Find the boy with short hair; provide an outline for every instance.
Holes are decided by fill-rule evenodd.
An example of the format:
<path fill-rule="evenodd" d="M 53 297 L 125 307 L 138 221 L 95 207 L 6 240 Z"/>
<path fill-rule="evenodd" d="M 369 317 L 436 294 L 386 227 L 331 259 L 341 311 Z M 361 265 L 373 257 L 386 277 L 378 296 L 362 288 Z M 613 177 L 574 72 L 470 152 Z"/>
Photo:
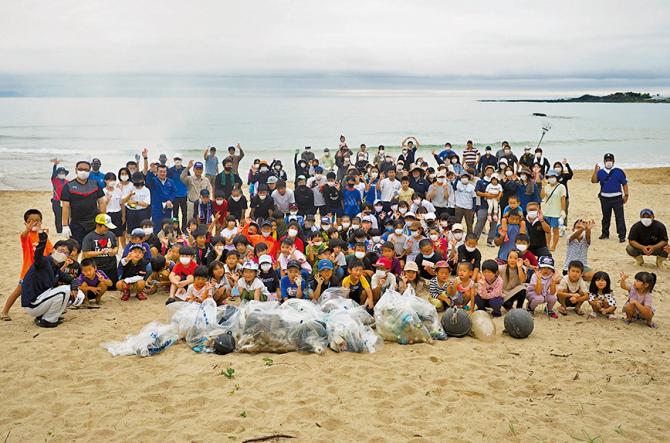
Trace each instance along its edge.
<path fill-rule="evenodd" d="M 477 249 L 478 241 L 478 235 L 471 233 L 466 236 L 465 243 L 457 248 L 457 252 L 458 256 L 457 261 L 458 263 L 467 262 L 471 264 L 473 273 L 472 278 L 475 282 L 478 281 L 479 274 L 481 263 L 481 252 Z"/>
<path fill-rule="evenodd" d="M 122 294 L 121 301 L 128 301 L 132 289 L 134 290 L 138 300 L 142 301 L 148 299 L 144 293 L 146 272 L 149 261 L 145 256 L 145 250 L 143 246 L 139 244 L 132 244 L 127 256 L 121 259 L 118 269 L 118 279 L 116 287 Z"/>
<path fill-rule="evenodd" d="M 414 260 L 420 271 L 420 277 L 429 280 L 433 278 L 436 275 L 435 264 L 444 259 L 439 253 L 435 252 L 432 240 L 423 238 L 419 243 L 420 252 Z"/>
<path fill-rule="evenodd" d="M 212 287 L 209 281 L 209 275 L 208 268 L 203 265 L 198 265 L 193 272 L 193 283 L 191 283 L 185 293 L 180 297 L 186 302 L 192 302 L 201 303 L 208 298 L 212 298 Z"/>
<path fill-rule="evenodd" d="M 290 298 L 308 299 L 307 286 L 306 281 L 301 276 L 301 266 L 299 262 L 295 260 L 290 260 L 286 266 L 286 274 L 281 278 L 280 285 L 282 302 Z"/>
<path fill-rule="evenodd" d="M 167 304 L 174 302 L 178 296 L 180 298 L 186 291 L 187 286 L 194 282 L 194 272 L 197 265 L 195 261 L 193 260 L 194 252 L 192 248 L 186 246 L 182 246 L 179 251 L 179 261 L 170 272 L 169 279 L 171 283 L 170 288 L 170 295 L 166 303 Z"/>
<path fill-rule="evenodd" d="M 145 294 L 154 294 L 161 289 L 167 289 L 171 284 L 169 278 L 170 270 L 166 258 L 160 255 L 151 258 L 150 262 L 151 268 L 151 272 L 146 280 L 144 291 Z"/>
<path fill-rule="evenodd" d="M 585 315 L 581 310 L 582 304 L 589 299 L 589 289 L 583 278 L 584 265 L 579 261 L 571 261 L 568 266 L 568 271 L 567 275 L 563 276 L 556 288 L 558 300 L 560 304 L 558 311 L 563 315 L 567 315 L 567 308 L 574 308 L 575 313 L 579 315 Z"/>
<path fill-rule="evenodd" d="M 89 302 L 93 299 L 96 304 L 100 304 L 102 295 L 112 286 L 112 281 L 102 270 L 98 270 L 94 259 L 90 258 L 85 258 L 81 264 L 81 273 L 78 279 L 79 288 L 84 294 Z"/>
<path fill-rule="evenodd" d="M 363 274 L 363 262 L 359 260 L 353 260 L 348 267 L 349 275 L 342 280 L 342 287 L 350 289 L 349 298 L 355 301 L 371 312 L 374 308 L 374 297 L 372 291 L 368 282 Z"/>

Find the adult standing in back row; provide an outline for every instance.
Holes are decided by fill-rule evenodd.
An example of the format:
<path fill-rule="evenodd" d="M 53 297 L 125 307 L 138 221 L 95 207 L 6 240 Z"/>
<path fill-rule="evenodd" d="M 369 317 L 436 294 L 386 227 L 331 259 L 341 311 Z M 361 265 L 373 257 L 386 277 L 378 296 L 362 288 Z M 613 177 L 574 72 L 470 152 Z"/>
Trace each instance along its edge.
<path fill-rule="evenodd" d="M 216 147 L 211 147 L 204 150 L 205 170 L 205 175 L 208 180 L 213 188 L 215 180 L 219 172 L 219 160 L 216 154 Z"/>
<path fill-rule="evenodd" d="M 103 191 L 98 185 L 97 181 L 89 178 L 91 168 L 91 164 L 87 161 L 78 161 L 75 167 L 76 178 L 64 186 L 61 194 L 62 210 L 63 234 L 67 237 L 72 237 L 81 245 L 84 237 L 95 229 L 95 218 L 97 214 L 106 212 L 106 199 Z"/>
<path fill-rule="evenodd" d="M 614 155 L 608 152 L 604 157 L 604 170 L 596 163 L 591 179 L 591 183 L 600 183 L 600 191 L 598 195 L 601 203 L 602 219 L 602 229 L 600 239 L 605 239 L 609 238 L 609 231 L 612 211 L 614 211 L 616 222 L 616 228 L 620 243 L 626 242 L 626 227 L 624 215 L 624 205 L 627 203 L 629 194 L 627 180 L 625 173 L 622 169 L 614 167 Z"/>

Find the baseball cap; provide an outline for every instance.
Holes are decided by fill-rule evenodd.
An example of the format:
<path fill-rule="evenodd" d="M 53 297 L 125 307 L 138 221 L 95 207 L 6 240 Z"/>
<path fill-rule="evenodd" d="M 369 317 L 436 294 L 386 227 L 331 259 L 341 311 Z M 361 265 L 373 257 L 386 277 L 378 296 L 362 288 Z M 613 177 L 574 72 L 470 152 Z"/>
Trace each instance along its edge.
<path fill-rule="evenodd" d="M 116 229 L 116 225 L 113 224 L 110 216 L 106 214 L 98 214 L 95 218 L 95 223 L 99 225 L 103 225 L 110 229 Z"/>
<path fill-rule="evenodd" d="M 424 219 L 427 220 L 435 220 L 436 218 L 436 217 L 435 213 L 431 212 L 429 212 L 425 214 Z"/>
<path fill-rule="evenodd" d="M 316 166 L 314 169 L 315 173 L 322 173 L 324 171 L 323 167 L 319 166 Z"/>
<path fill-rule="evenodd" d="M 331 220 L 330 217 L 324 216 L 323 218 L 322 216 L 320 221 L 322 225 L 329 225 L 331 224 Z"/>
<path fill-rule="evenodd" d="M 367 215 L 361 218 L 361 222 L 368 222 L 373 223 L 373 221 L 374 217 L 371 215 Z"/>
<path fill-rule="evenodd" d="M 306 180 L 306 177 L 304 175 L 300 175 L 297 177 L 297 181 L 304 180 Z"/>
<path fill-rule="evenodd" d="M 96 164 L 100 165 L 101 163 L 100 159 L 98 158 L 93 158 L 91 162 L 91 164 Z"/>
<path fill-rule="evenodd" d="M 145 251 L 144 247 L 140 244 L 133 244 L 129 247 L 129 251 L 132 251 L 138 249 L 144 252 L 146 252 Z"/>
<path fill-rule="evenodd" d="M 547 171 L 546 176 L 548 177 L 552 176 L 554 177 L 558 177 L 558 172 L 556 170 L 552 169 L 551 169 Z"/>
<path fill-rule="evenodd" d="M 485 149 L 486 151 L 490 151 L 492 150 L 491 146 L 486 146 Z"/>
<path fill-rule="evenodd" d="M 441 260 L 435 263 L 435 267 L 436 269 L 443 268 L 450 268 L 448 261 L 445 260 Z"/>
<path fill-rule="evenodd" d="M 200 191 L 200 195 L 202 196 L 206 196 L 209 197 L 210 195 L 210 193 L 208 189 L 203 189 Z"/>
<path fill-rule="evenodd" d="M 540 268 L 549 268 L 553 270 L 554 268 L 554 260 L 552 257 L 546 256 L 541 256 L 538 260 L 538 264 Z"/>
<path fill-rule="evenodd" d="M 145 235 L 144 230 L 141 228 L 134 228 L 131 233 L 131 237 L 144 237 Z"/>
<path fill-rule="evenodd" d="M 180 153 L 176 153 L 175 155 L 174 153 L 173 159 L 180 159 L 180 160 L 182 159 L 182 155 Z"/>
<path fill-rule="evenodd" d="M 454 223 L 452 226 L 451 231 L 463 231 L 463 225 L 459 223 Z"/>
<path fill-rule="evenodd" d="M 260 227 L 268 226 L 272 227 L 272 222 L 270 220 L 266 219 L 262 221 L 260 225 L 262 226 Z"/>
<path fill-rule="evenodd" d="M 610 153 L 606 153 L 604 156 L 604 159 L 605 161 L 612 160 L 613 162 L 614 158 L 614 154 Z"/>
<path fill-rule="evenodd" d="M 331 270 L 334 268 L 333 264 L 330 260 L 326 259 L 321 259 L 318 263 L 317 268 L 318 266 L 318 271 L 323 271 L 321 270 L 327 269 Z"/>
<path fill-rule="evenodd" d="M 650 209 L 648 208 L 644 208 L 646 209 L 642 209 L 640 213 L 640 217 L 642 217 L 646 215 L 650 216 L 654 216 L 654 212 Z"/>
<path fill-rule="evenodd" d="M 392 266 L 392 261 L 389 259 L 385 257 L 380 257 L 375 264 L 375 267 L 383 267 L 388 270 L 390 270 Z"/>
<path fill-rule="evenodd" d="M 269 178 L 268 176 L 267 183 L 270 184 L 276 184 L 278 182 L 278 178 L 275 176 L 270 176 Z"/>
<path fill-rule="evenodd" d="M 413 212 L 409 211 L 405 214 L 405 218 L 412 217 L 412 218 L 416 218 L 416 214 Z"/>
<path fill-rule="evenodd" d="M 259 256 L 259 264 L 268 264 L 266 263 L 272 264 L 272 258 L 270 255 L 266 254 Z"/>
<path fill-rule="evenodd" d="M 242 269 L 245 270 L 249 270 L 258 271 L 258 266 L 255 262 L 251 261 L 247 261 L 242 265 Z"/>
<path fill-rule="evenodd" d="M 403 270 L 406 271 L 410 271 L 419 272 L 418 265 L 413 261 L 407 261 L 405 265 Z"/>
<path fill-rule="evenodd" d="M 201 162 L 195 162 L 194 164 L 194 168 L 197 169 L 203 169 L 204 167 L 203 163 Z"/>
<path fill-rule="evenodd" d="M 290 260 L 287 264 L 287 269 L 292 268 L 296 268 L 300 269 L 301 267 L 300 263 L 298 261 L 294 260 Z"/>

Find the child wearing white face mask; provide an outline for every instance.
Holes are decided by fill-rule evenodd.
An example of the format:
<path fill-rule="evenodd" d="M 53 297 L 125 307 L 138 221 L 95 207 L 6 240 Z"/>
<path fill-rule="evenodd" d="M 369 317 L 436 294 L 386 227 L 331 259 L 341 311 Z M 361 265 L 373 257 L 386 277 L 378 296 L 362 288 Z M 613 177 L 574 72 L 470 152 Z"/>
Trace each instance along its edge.
<path fill-rule="evenodd" d="M 376 271 L 372 277 L 370 283 L 374 299 L 378 300 L 381 294 L 390 289 L 395 291 L 397 287 L 397 281 L 395 275 L 390 272 L 392 261 L 385 257 L 380 257 L 375 264 Z"/>
<path fill-rule="evenodd" d="M 591 232 L 592 228 L 595 224 L 594 220 L 588 221 L 579 219 L 574 222 L 572 235 L 568 238 L 567 242 L 566 257 L 563 268 L 563 275 L 567 275 L 569 263 L 573 261 L 581 262 L 584 267 L 583 276 L 583 280 L 590 281 L 594 273 L 588 265 L 588 251 L 591 241 Z"/>
<path fill-rule="evenodd" d="M 195 252 L 192 248 L 184 246 L 179 249 L 179 261 L 174 267 L 170 273 L 169 278 L 171 284 L 170 287 L 170 296 L 166 302 L 166 304 L 172 303 L 178 298 L 183 297 L 186 292 L 188 285 L 192 284 L 194 280 L 194 272 L 197 266 L 197 264 L 194 259 Z"/>

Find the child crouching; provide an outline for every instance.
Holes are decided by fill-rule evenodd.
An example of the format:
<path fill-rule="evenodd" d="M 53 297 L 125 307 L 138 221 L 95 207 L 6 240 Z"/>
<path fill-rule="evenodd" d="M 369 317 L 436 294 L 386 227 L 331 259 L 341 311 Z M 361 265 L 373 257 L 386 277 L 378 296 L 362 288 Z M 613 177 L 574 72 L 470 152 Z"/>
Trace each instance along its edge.
<path fill-rule="evenodd" d="M 615 317 L 614 313 L 616 309 L 616 300 L 612 292 L 610 276 L 606 272 L 600 271 L 594 274 L 591 281 L 589 291 L 589 303 L 591 306 L 593 311 L 591 315 L 592 318 L 596 318 L 600 313 L 610 319 L 614 319 Z"/>
<path fill-rule="evenodd" d="M 499 268 L 496 260 L 485 260 L 482 265 L 482 272 L 479 277 L 478 286 L 478 293 L 475 297 L 475 301 L 477 309 L 484 310 L 491 307 L 493 317 L 501 317 L 501 308 L 504 302 L 503 293 L 503 279 L 498 275 Z"/>
<path fill-rule="evenodd" d="M 534 273 L 529 283 L 527 291 L 528 309 L 533 314 L 539 304 L 546 303 L 546 312 L 548 316 L 555 319 L 559 316 L 552 310 L 557 300 L 557 283 L 554 277 L 555 273 L 554 268 L 554 262 L 553 258 L 547 256 L 543 256 L 538 260 L 539 266 L 539 272 Z"/>

